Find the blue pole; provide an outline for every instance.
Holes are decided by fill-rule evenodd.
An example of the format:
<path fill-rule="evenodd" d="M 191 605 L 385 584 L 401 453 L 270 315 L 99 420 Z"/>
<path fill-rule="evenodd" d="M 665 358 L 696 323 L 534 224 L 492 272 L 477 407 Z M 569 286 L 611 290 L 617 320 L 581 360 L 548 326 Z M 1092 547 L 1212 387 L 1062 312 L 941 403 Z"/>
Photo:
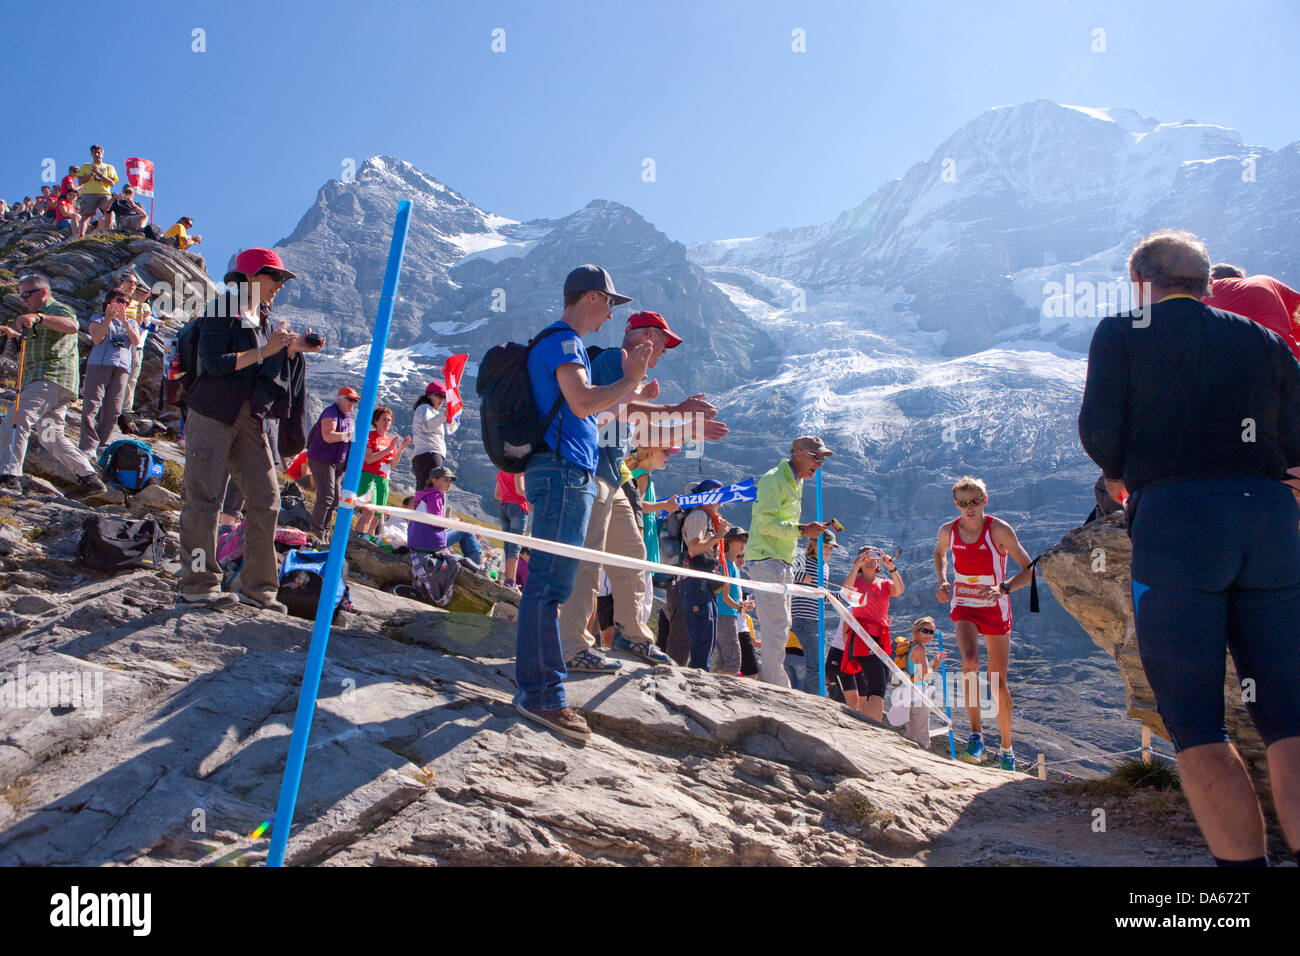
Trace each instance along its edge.
<path fill-rule="evenodd" d="M 818 695 L 826 697 L 825 662 L 823 651 L 825 613 L 824 615 L 825 599 L 818 597 L 818 619 L 816 655 L 816 664 L 818 676 Z M 819 587 L 825 587 L 823 550 L 824 536 L 819 536 L 817 540 L 817 581 Z M 816 522 L 822 522 L 823 516 L 822 476 L 819 468 L 815 478 L 816 501 Z M 809 666 L 805 657 L 805 669 Z M 805 656 L 809 649 L 804 648 Z"/>
<path fill-rule="evenodd" d="M 307 660 L 275 817 L 267 866 L 282 867 L 296 802 L 342 571 L 342 567 L 354 511 L 350 505 L 339 504 L 338 510 Z M 398 205 L 394 229 L 362 393 L 356 416 L 356 428 L 361 428 L 373 415 L 394 305 L 409 223 L 411 202 L 402 200 Z M 364 460 L 365 440 L 354 440 L 342 482 L 343 498 L 355 494 Z"/>
<path fill-rule="evenodd" d="M 951 721 L 951 711 L 949 703 L 949 690 L 946 678 L 946 658 L 940 662 L 941 672 L 941 681 L 943 685 L 945 713 L 949 721 L 949 727 L 950 759 L 956 760 L 955 745 L 955 739 Z M 935 628 L 940 652 L 943 652 L 943 638 L 942 631 Z"/>

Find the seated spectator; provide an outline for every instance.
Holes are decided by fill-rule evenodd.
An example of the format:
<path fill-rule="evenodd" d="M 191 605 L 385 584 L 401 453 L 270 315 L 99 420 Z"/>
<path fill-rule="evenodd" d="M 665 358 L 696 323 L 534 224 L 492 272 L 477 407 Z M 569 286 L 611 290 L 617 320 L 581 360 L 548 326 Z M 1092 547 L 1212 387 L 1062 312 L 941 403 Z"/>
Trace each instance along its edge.
<path fill-rule="evenodd" d="M 407 545 L 410 555 L 413 583 L 438 605 L 449 582 L 439 572 L 450 561 L 446 529 L 419 521 L 410 521 L 407 530 Z M 432 470 L 426 487 L 417 492 L 413 500 L 415 512 L 441 516 L 446 514 L 446 496 L 457 477 L 446 467 L 440 466 Z"/>
<path fill-rule="evenodd" d="M 103 146 L 92 145 L 90 149 L 92 161 L 79 167 L 76 174 L 77 180 L 81 187 L 80 212 L 84 220 L 98 212 L 106 213 L 111 200 L 111 193 L 113 186 L 119 179 L 114 166 L 103 162 Z"/>
<path fill-rule="evenodd" d="M 32 197 L 28 196 L 23 199 L 21 206 L 16 204 L 17 212 L 14 218 L 18 220 L 28 221 L 34 218 L 34 201 Z"/>
<path fill-rule="evenodd" d="M 77 173 L 79 168 L 77 164 L 73 164 L 68 167 L 68 174 L 61 181 L 59 191 L 59 198 L 65 198 L 73 189 L 80 193 L 80 185 L 77 179 Z"/>
<path fill-rule="evenodd" d="M 282 495 L 286 496 L 299 493 L 303 489 L 311 490 L 313 486 L 311 476 L 307 466 L 307 452 L 303 449 L 289 464 L 284 473 L 285 477 L 291 484 L 282 491 Z M 408 503 L 403 507 L 411 507 Z"/>
<path fill-rule="evenodd" d="M 163 234 L 163 240 L 183 251 L 202 242 L 202 237 L 196 234 L 192 236 L 187 233 L 193 226 L 193 219 L 188 216 L 183 216 Z"/>
<path fill-rule="evenodd" d="M 93 460 L 110 441 L 119 414 L 131 363 L 131 354 L 140 337 L 139 327 L 124 314 L 130 298 L 117 288 L 107 294 L 103 313 L 92 316 L 88 324 L 88 332 L 93 346 L 86 361 L 79 450 Z"/>
<path fill-rule="evenodd" d="M 55 203 L 55 227 L 68 233 L 70 238 L 73 234 L 81 235 L 81 217 L 77 209 L 77 202 L 78 192 L 75 188 Z"/>
<path fill-rule="evenodd" d="M 449 531 L 447 539 L 448 548 L 459 547 L 463 556 L 462 563 L 477 572 L 481 572 L 483 568 L 484 557 L 480 539 L 477 534 L 460 531 Z"/>
<path fill-rule="evenodd" d="M 121 194 L 114 198 L 109 208 L 109 212 L 116 217 L 116 227 L 118 231 L 127 232 L 142 232 L 149 220 L 147 212 L 135 200 L 133 187 L 127 185 L 123 189 Z"/>
<path fill-rule="evenodd" d="M 35 209 L 38 215 L 45 218 L 53 218 L 54 212 L 54 204 L 58 198 L 53 194 L 50 186 L 46 185 L 41 188 L 41 195 L 35 199 Z"/>

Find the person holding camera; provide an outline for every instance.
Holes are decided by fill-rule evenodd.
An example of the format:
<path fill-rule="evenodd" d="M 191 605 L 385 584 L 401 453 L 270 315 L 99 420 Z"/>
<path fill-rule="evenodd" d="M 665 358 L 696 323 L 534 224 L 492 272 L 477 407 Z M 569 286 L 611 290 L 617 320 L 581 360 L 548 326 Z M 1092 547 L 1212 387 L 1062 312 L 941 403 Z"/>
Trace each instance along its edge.
<path fill-rule="evenodd" d="M 82 400 L 80 451 L 93 459 L 108 444 L 122 407 L 127 381 L 131 370 L 133 353 L 142 340 L 140 327 L 125 314 L 131 298 L 117 287 L 106 295 L 102 313 L 92 316 L 87 325 L 92 347 L 87 359 Z"/>

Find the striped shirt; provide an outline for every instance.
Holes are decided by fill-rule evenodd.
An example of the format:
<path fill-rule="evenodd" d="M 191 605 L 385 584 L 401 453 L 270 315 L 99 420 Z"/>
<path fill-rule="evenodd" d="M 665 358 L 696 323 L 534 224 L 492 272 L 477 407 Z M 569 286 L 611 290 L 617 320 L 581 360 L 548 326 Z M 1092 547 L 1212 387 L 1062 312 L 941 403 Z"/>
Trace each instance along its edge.
<path fill-rule="evenodd" d="M 814 598 L 791 596 L 791 612 L 793 618 L 817 620 L 819 601 Z M 804 551 L 800 551 L 796 556 L 792 567 L 795 583 L 817 585 L 815 570 L 810 568 L 811 562 L 809 562 Z M 831 581 L 829 563 L 823 563 L 823 581 L 829 585 Z M 800 578 L 806 573 L 810 574 L 810 579 L 805 581 Z"/>

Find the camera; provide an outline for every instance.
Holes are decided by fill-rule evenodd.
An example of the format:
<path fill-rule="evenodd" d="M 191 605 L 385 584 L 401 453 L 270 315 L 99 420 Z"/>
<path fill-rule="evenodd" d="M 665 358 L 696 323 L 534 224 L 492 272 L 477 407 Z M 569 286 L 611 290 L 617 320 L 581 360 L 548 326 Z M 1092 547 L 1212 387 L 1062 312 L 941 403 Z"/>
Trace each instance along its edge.
<path fill-rule="evenodd" d="M 311 332 L 307 332 L 303 337 L 306 344 L 310 347 L 314 348 L 322 346 L 324 343 L 324 337 L 317 333 Z"/>

